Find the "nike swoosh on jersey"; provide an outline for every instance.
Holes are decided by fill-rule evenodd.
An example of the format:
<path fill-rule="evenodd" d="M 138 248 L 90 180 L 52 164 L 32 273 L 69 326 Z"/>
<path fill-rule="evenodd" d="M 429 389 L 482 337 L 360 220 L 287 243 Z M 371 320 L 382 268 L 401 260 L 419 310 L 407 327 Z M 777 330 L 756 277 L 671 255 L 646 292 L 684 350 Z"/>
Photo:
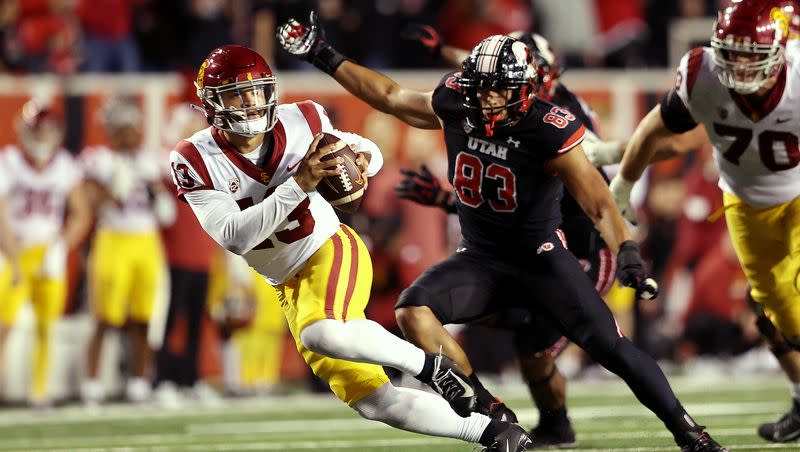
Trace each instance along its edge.
<path fill-rule="evenodd" d="M 293 165 L 288 165 L 287 168 L 287 173 L 289 173 L 293 171 L 302 160 L 302 159 L 298 161 Z"/>

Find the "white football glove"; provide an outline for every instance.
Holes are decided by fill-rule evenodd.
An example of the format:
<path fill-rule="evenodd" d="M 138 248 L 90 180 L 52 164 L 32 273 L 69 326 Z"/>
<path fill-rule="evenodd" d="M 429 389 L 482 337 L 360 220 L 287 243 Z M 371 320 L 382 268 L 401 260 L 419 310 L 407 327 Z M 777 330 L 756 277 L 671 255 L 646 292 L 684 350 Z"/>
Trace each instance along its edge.
<path fill-rule="evenodd" d="M 309 17 L 309 27 L 292 18 L 277 29 L 276 36 L 279 44 L 289 53 L 299 58 L 310 61 L 311 56 L 308 54 L 319 39 L 318 27 L 316 13 L 312 11 Z"/>
<path fill-rule="evenodd" d="M 57 280 L 63 278 L 65 274 L 66 261 L 67 255 L 67 247 L 64 241 L 59 238 L 48 247 L 45 253 L 40 271 L 40 275 L 47 279 L 53 279 Z"/>
<path fill-rule="evenodd" d="M 633 224 L 637 224 L 634 210 L 630 202 L 630 195 L 635 182 L 626 181 L 619 173 L 612 180 L 609 186 L 609 189 L 620 212 L 625 218 Z"/>
<path fill-rule="evenodd" d="M 624 152 L 623 143 L 620 141 L 602 141 L 595 135 L 587 131 L 586 137 L 582 143 L 583 150 L 589 161 L 596 166 L 602 166 L 620 163 Z"/>

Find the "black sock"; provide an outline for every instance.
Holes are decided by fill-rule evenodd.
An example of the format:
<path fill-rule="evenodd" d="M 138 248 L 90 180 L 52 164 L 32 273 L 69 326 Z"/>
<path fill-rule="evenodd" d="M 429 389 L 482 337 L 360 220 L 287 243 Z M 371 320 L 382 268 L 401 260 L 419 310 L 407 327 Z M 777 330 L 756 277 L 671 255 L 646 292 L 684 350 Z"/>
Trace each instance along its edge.
<path fill-rule="evenodd" d="M 510 425 L 508 423 L 494 419 L 491 419 L 489 423 L 481 435 L 479 442 L 482 445 L 488 447 L 494 444 L 496 436 L 500 433 L 506 430 Z"/>
<path fill-rule="evenodd" d="M 473 384 L 477 398 L 477 405 L 488 410 L 491 404 L 495 402 L 495 397 L 484 387 L 475 373 L 469 376 L 469 377 Z"/>
<path fill-rule="evenodd" d="M 671 424 L 667 426 L 673 435 L 677 444 L 681 446 L 688 444 L 696 438 L 700 432 L 704 430 L 705 426 L 699 424 L 687 413 L 680 403 L 676 410 L 676 414 L 673 418 L 674 420 Z"/>
<path fill-rule="evenodd" d="M 567 409 L 565 405 L 561 407 L 556 409 L 540 409 L 540 414 L 539 425 L 555 425 L 563 423 L 568 422 Z"/>
<path fill-rule="evenodd" d="M 434 365 L 435 355 L 426 352 L 425 357 L 425 362 L 422 371 L 414 377 L 416 378 L 424 383 L 429 384 L 432 380 Z"/>

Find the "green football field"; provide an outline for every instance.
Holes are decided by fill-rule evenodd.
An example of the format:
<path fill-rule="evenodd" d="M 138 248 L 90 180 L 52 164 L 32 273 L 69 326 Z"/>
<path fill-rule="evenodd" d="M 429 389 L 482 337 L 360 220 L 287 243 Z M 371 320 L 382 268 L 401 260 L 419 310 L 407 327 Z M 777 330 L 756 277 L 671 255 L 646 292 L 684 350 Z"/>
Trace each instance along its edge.
<path fill-rule="evenodd" d="M 78 406 L 70 406 L 43 412 L 15 409 L 0 412 L 0 451 L 25 450 L 87 451 L 92 450 L 134 451 L 266 450 L 271 451 L 313 450 L 318 451 L 405 451 L 470 452 L 475 446 L 457 441 L 406 433 L 358 418 L 353 411 L 328 396 L 294 395 L 281 397 L 229 401 L 224 407 L 214 409 L 191 407 L 176 412 L 150 406 L 111 405 L 90 413 Z M 761 378 L 750 377 L 739 379 L 731 377 L 673 379 L 674 387 L 685 405 L 698 421 L 707 424 L 715 437 L 733 450 L 750 451 L 780 450 L 785 451 L 800 451 L 800 444 L 778 445 L 764 442 L 755 435 L 755 426 L 761 422 L 774 419 L 788 407 L 788 389 L 781 378 L 775 375 Z M 570 383 L 570 413 L 578 433 L 580 447 L 570 450 L 593 451 L 677 451 L 666 431 L 653 415 L 639 405 L 624 385 L 614 380 L 602 380 Z M 535 423 L 536 413 L 524 397 L 519 384 L 514 389 L 498 390 L 521 417 L 522 424 L 528 425 Z"/>

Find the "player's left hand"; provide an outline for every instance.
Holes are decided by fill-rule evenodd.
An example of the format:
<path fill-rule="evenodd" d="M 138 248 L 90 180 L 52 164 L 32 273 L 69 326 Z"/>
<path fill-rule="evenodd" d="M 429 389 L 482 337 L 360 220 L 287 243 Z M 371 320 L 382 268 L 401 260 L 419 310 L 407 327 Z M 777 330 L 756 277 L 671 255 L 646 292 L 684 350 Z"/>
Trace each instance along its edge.
<path fill-rule="evenodd" d="M 441 55 L 441 51 L 444 44 L 439 34 L 435 28 L 429 25 L 419 24 L 409 24 L 401 33 L 401 37 L 418 43 L 425 48 L 430 55 L 437 58 Z"/>
<path fill-rule="evenodd" d="M 623 285 L 627 287 L 633 287 L 636 291 L 636 299 L 652 300 L 656 298 L 659 290 L 657 282 L 647 274 L 644 262 L 641 257 L 639 246 L 633 240 L 627 240 L 620 245 L 617 257 L 617 262 L 618 270 L 617 274 L 618 278 Z"/>
<path fill-rule="evenodd" d="M 400 170 L 404 178 L 394 189 L 396 193 L 400 198 L 409 200 L 424 205 L 442 206 L 447 197 L 446 191 L 442 189 L 440 181 L 430 172 L 426 165 L 422 165 L 419 172 L 408 169 L 402 169 Z"/>

